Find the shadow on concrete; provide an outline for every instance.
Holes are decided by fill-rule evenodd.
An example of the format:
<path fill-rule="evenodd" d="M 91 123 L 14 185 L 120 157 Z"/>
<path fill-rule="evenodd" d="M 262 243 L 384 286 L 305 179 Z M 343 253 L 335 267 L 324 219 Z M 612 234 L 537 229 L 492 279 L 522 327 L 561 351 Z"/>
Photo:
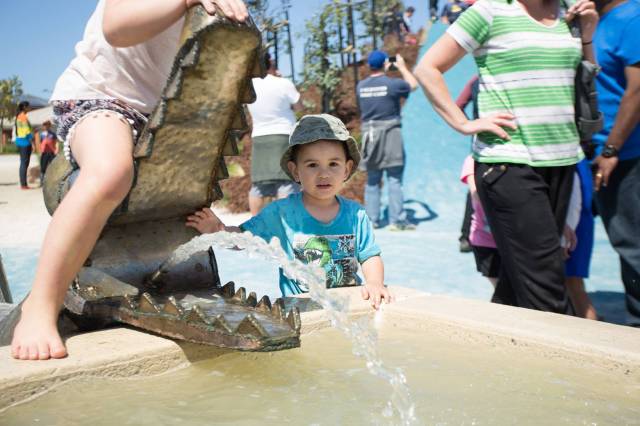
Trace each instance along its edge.
<path fill-rule="evenodd" d="M 438 214 L 434 211 L 424 202 L 412 199 L 404 200 L 403 206 L 406 214 L 406 220 L 410 223 L 416 225 L 422 222 L 434 220 L 438 217 Z M 380 217 L 379 224 L 381 228 L 386 227 L 389 223 L 388 206 L 383 209 Z"/>
<path fill-rule="evenodd" d="M 626 315 L 625 294 L 621 292 L 603 291 L 597 291 L 588 293 L 599 316 L 603 317 L 603 320 L 610 323 L 625 325 L 626 323 Z"/>

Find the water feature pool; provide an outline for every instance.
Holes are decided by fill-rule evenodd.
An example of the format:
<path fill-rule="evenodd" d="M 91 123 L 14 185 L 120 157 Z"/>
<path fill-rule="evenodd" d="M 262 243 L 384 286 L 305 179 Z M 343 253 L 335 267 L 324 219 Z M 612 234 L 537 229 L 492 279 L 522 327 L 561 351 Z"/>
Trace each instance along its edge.
<path fill-rule="evenodd" d="M 0 425 L 52 424 L 137 425 L 186 424 L 190 425 L 279 423 L 286 424 L 388 424 L 380 413 L 388 397 L 388 386 L 369 374 L 361 361 L 351 354 L 350 343 L 338 331 L 327 329 L 304 336 L 302 348 L 274 353 L 231 353 L 197 363 L 186 369 L 152 378 L 132 380 L 93 379 L 89 381 L 77 381 L 56 388 L 33 402 L 8 409 L 0 415 Z M 434 328 L 407 328 L 407 324 L 386 316 L 380 329 L 380 352 L 385 362 L 402 367 L 416 403 L 418 419 L 428 424 L 635 424 L 640 416 L 637 396 L 640 391 L 638 376 L 628 376 L 620 371 L 609 371 L 586 362 L 578 363 L 561 357 L 547 358 L 526 346 L 480 344 Z"/>

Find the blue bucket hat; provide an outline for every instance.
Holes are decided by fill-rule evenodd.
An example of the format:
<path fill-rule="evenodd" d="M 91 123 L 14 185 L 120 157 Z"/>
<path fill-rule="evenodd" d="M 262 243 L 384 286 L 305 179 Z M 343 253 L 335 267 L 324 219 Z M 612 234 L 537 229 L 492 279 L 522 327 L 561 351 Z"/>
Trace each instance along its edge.
<path fill-rule="evenodd" d="M 388 55 L 384 52 L 380 50 L 373 50 L 368 56 L 368 63 L 370 68 L 374 70 L 378 70 L 383 68 L 386 60 L 388 59 Z"/>

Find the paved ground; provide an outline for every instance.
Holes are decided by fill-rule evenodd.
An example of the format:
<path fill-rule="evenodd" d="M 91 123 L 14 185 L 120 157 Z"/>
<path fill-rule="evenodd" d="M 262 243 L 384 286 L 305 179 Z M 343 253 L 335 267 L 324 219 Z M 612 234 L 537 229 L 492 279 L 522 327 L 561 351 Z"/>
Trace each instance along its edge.
<path fill-rule="evenodd" d="M 458 236 L 464 208 L 466 189 L 458 180 L 461 164 L 469 149 L 469 139 L 453 132 L 436 114 L 420 91 L 416 91 L 409 99 L 403 111 L 403 131 L 407 156 L 405 179 L 406 208 L 411 219 L 419 225 L 415 232 L 396 233 L 381 229 L 375 233 L 383 252 L 386 281 L 391 284 L 404 286 L 435 294 L 444 294 L 486 300 L 491 297 L 491 285 L 476 272 L 472 254 L 458 253 Z M 18 186 L 18 156 L 0 156 L 0 250 L 15 299 L 20 300 L 29 290 L 39 249 L 49 218 L 43 204 L 40 189 L 21 191 Z M 590 278 L 587 282 L 587 287 L 599 311 L 608 321 L 623 323 L 625 312 L 618 259 L 609 244 L 602 225 L 597 221 L 595 246 Z M 232 280 L 261 294 L 278 296 L 276 267 L 265 261 L 255 260 L 248 262 L 243 252 L 219 252 L 218 257 L 223 281 Z M 470 58 L 466 57 L 461 63 L 446 74 L 452 93 L 457 94 L 476 69 Z M 226 224 L 240 224 L 248 215 L 225 215 Z M 443 27 L 437 24 L 432 28 L 430 38 L 435 40 L 443 31 Z"/>

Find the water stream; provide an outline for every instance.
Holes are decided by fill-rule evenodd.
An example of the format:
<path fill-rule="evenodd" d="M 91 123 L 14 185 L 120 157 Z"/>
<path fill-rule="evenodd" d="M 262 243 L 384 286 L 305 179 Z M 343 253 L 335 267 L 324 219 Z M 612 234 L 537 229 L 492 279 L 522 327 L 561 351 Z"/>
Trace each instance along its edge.
<path fill-rule="evenodd" d="M 170 258 L 160 268 L 168 270 L 187 259 L 194 253 L 206 250 L 211 246 L 223 248 L 235 248 L 244 250 L 249 257 L 257 257 L 272 261 L 279 265 L 287 276 L 308 286 L 310 297 L 322 306 L 334 327 L 340 330 L 351 340 L 354 355 L 363 358 L 370 373 L 388 382 L 392 389 L 390 399 L 382 412 L 382 416 L 392 421 L 395 414 L 403 425 L 413 425 L 418 423 L 415 413 L 415 406 L 401 368 L 392 368 L 385 366 L 378 353 L 376 332 L 367 316 L 353 322 L 348 316 L 348 301 L 346 297 L 327 290 L 325 273 L 322 268 L 289 259 L 281 247 L 278 238 L 273 238 L 269 243 L 247 232 L 241 234 L 237 233 L 219 232 L 212 234 L 204 234 L 177 248 Z"/>

